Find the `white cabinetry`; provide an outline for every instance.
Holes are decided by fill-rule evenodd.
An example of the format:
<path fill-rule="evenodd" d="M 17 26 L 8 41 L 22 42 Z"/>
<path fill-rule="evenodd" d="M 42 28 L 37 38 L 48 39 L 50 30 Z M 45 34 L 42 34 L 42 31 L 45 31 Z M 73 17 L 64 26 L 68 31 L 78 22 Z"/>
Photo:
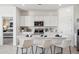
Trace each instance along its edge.
<path fill-rule="evenodd" d="M 57 16 L 45 16 L 44 19 L 44 25 L 47 26 L 57 26 L 58 24 Z"/>
<path fill-rule="evenodd" d="M 44 21 L 45 19 L 44 20 L 45 16 L 34 16 L 34 21 Z"/>
<path fill-rule="evenodd" d="M 34 26 L 34 21 L 44 21 L 44 26 L 57 26 L 58 25 L 58 21 L 57 16 L 21 16 L 20 26 Z"/>
<path fill-rule="evenodd" d="M 25 16 L 25 26 L 34 26 L 34 17 L 32 16 Z"/>
<path fill-rule="evenodd" d="M 25 16 L 21 16 L 20 25 L 21 26 L 25 26 Z"/>
<path fill-rule="evenodd" d="M 74 43 L 74 12 L 73 14 L 74 10 L 74 7 L 72 6 L 67 6 L 69 7 L 60 8 L 59 11 L 59 23 L 58 28 L 60 29 L 58 29 L 61 33 L 62 31 L 62 34 L 66 36 L 70 39 L 72 40 L 72 47 Z"/>
<path fill-rule="evenodd" d="M 30 16 L 21 16 L 20 25 L 21 26 L 33 26 L 34 21 L 33 23 L 33 21 L 34 17 Z"/>

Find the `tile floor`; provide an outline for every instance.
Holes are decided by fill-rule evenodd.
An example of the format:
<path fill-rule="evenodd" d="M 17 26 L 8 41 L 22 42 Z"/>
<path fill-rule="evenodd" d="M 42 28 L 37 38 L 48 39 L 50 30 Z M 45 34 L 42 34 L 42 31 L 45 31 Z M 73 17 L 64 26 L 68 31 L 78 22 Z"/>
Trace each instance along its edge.
<path fill-rule="evenodd" d="M 3 45 L 5 46 L 0 46 L 0 54 L 16 54 L 16 47 L 9 45 Z M 72 54 L 79 54 L 79 52 L 75 50 L 77 49 L 76 48 L 72 48 Z M 50 49 L 46 49 L 45 54 L 51 54 Z M 64 49 L 64 53 L 62 54 L 69 54 L 68 49 Z M 37 54 L 40 54 L 42 52 L 41 49 L 38 48 Z M 31 49 L 30 47 L 28 50 L 28 54 L 32 54 Z M 56 48 L 56 51 L 59 52 L 61 50 L 58 48 Z M 19 49 L 19 54 L 21 54 L 21 49 Z M 34 45 L 33 49 L 34 47 L 34 51 L 35 53 L 35 49 L 36 49 Z M 53 48 L 52 46 L 52 50 L 53 52 Z"/>

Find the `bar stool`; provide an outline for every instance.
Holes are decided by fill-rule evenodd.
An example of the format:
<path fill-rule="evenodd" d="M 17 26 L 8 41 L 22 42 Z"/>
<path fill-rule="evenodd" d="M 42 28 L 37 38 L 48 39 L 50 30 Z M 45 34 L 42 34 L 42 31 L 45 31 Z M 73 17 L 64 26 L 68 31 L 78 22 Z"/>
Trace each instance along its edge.
<path fill-rule="evenodd" d="M 57 47 L 61 48 L 61 52 L 60 52 L 62 55 L 63 51 L 64 48 L 69 48 L 70 55 L 71 53 L 71 40 L 65 39 L 67 40 L 62 40 L 62 42 L 60 43 L 53 44 L 54 46 L 54 54 L 55 52 L 55 48 Z"/>
<path fill-rule="evenodd" d="M 37 49 L 38 47 L 42 49 L 42 54 L 45 54 L 45 50 L 46 48 L 50 48 L 52 54 L 52 45 L 51 47 L 52 43 L 51 45 L 51 40 L 44 40 L 43 43 L 42 41 L 40 45 L 39 43 L 36 47 L 36 52 L 34 53 L 37 53 Z"/>
<path fill-rule="evenodd" d="M 32 40 L 24 40 L 22 44 L 21 42 L 18 46 L 17 44 L 17 48 L 16 52 L 18 55 L 18 49 L 21 48 L 22 52 L 23 55 L 23 50 L 26 49 L 26 53 L 27 55 L 28 48 L 32 48 L 32 54 L 33 52 Z"/>

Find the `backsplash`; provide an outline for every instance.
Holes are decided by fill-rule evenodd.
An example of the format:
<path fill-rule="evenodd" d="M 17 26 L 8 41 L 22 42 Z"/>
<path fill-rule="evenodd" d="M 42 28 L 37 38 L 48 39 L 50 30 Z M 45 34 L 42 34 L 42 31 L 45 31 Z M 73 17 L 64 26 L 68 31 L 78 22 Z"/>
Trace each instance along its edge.
<path fill-rule="evenodd" d="M 55 26 L 47 26 L 39 27 L 27 26 L 20 26 L 20 32 L 25 32 L 35 34 L 37 34 L 35 35 L 39 34 L 52 33 L 56 33 L 57 31 L 57 27 Z"/>

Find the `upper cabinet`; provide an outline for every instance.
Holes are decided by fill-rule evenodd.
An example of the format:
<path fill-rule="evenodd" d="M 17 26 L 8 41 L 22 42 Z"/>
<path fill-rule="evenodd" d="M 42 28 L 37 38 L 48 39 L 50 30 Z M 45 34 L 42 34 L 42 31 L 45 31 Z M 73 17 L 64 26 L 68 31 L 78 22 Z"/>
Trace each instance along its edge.
<path fill-rule="evenodd" d="M 57 26 L 58 25 L 58 21 L 57 16 L 21 16 L 20 26 L 34 26 L 34 22 L 37 21 L 43 21 L 44 22 L 44 26 Z"/>
<path fill-rule="evenodd" d="M 60 8 L 59 11 L 59 19 L 58 23 L 59 21 L 58 25 L 58 29 L 61 33 L 62 31 L 62 34 L 68 37 L 73 40 L 74 36 L 74 15 L 73 17 L 74 13 L 74 7 L 72 6 L 67 6 L 69 7 Z"/>
<path fill-rule="evenodd" d="M 34 24 L 33 25 L 34 21 L 33 23 L 34 17 L 30 16 L 21 16 L 20 26 L 33 26 Z"/>
<path fill-rule="evenodd" d="M 20 26 L 24 26 L 25 24 L 25 16 L 21 16 L 21 18 L 19 22 L 20 22 Z"/>
<path fill-rule="evenodd" d="M 47 26 L 57 26 L 58 24 L 57 16 L 45 16 L 44 19 L 44 25 Z"/>
<path fill-rule="evenodd" d="M 28 16 L 25 16 L 25 26 L 32 26 L 32 17 Z"/>

